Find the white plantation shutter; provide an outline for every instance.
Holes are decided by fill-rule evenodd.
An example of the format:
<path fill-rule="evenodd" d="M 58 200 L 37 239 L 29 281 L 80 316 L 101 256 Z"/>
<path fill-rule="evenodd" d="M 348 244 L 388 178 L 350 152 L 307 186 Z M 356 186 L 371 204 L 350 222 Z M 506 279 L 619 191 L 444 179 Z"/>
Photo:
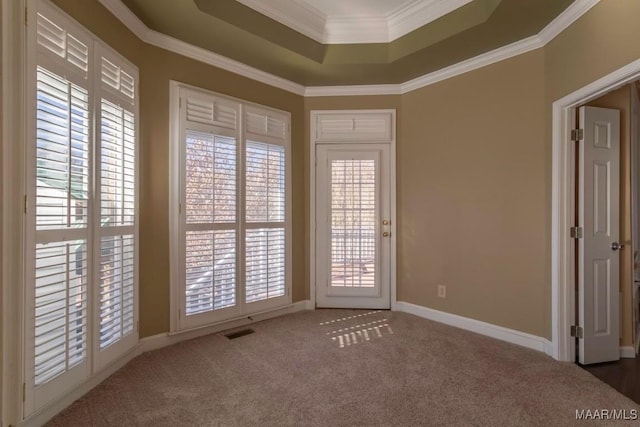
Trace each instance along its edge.
<path fill-rule="evenodd" d="M 33 257 L 27 272 L 31 308 L 27 320 L 31 330 L 31 346 L 33 350 L 27 372 L 34 403 L 43 404 L 50 398 L 51 390 L 67 387 L 84 377 L 88 355 L 88 247 L 90 160 L 90 106 L 88 92 L 86 88 L 42 67 L 36 69 L 35 100 L 36 115 L 34 144 L 29 148 L 35 160 L 29 165 L 31 193 L 35 199 L 35 206 L 29 219 L 29 233 Z"/>
<path fill-rule="evenodd" d="M 288 300 L 288 212 L 286 207 L 289 116 L 277 111 L 245 104 L 240 101 L 176 84 L 176 115 L 179 119 L 179 138 L 174 139 L 175 152 L 180 154 L 179 174 L 172 174 L 172 180 L 179 180 L 179 192 L 171 197 L 180 206 L 175 239 L 179 247 L 179 256 L 175 261 L 179 270 L 177 287 L 179 296 L 178 329 L 187 329 L 286 304 Z"/>
<path fill-rule="evenodd" d="M 237 193 L 236 189 L 237 171 L 237 142 L 235 138 L 216 134 L 213 128 L 211 133 L 186 129 L 185 143 L 185 169 L 186 177 L 185 200 L 185 230 L 186 234 L 185 249 L 185 315 L 189 316 L 236 307 L 236 225 Z"/>
<path fill-rule="evenodd" d="M 245 258 L 246 302 L 250 303 L 285 295 L 285 154 L 284 146 L 257 142 L 247 141 L 246 148 L 245 188 L 246 200 L 246 230 Z"/>
<path fill-rule="evenodd" d="M 29 91 L 36 114 L 30 119 L 27 133 L 26 162 L 26 247 L 29 255 L 26 260 L 25 359 L 25 415 L 31 414 L 73 389 L 137 342 L 137 229 L 136 170 L 137 70 L 49 2 L 40 0 L 34 13 L 36 23 L 27 27 L 32 33 L 30 49 L 36 51 L 36 66 L 29 74 L 32 84 Z"/>
<path fill-rule="evenodd" d="M 95 64 L 99 65 L 98 98 L 98 121 L 96 167 L 100 171 L 97 175 L 97 194 L 99 218 L 100 258 L 97 274 L 99 284 L 98 315 L 99 352 L 97 356 L 97 364 L 102 367 L 134 345 L 137 340 L 135 315 L 137 276 L 135 267 L 136 249 L 136 213 L 137 209 L 136 180 L 136 89 L 137 71 L 103 46 L 96 46 Z"/>
<path fill-rule="evenodd" d="M 101 254 L 100 273 L 100 332 L 99 339 L 101 350 L 117 342 L 133 332 L 134 328 L 134 260 L 135 248 L 133 235 L 120 235 L 116 236 L 102 237 L 100 247 Z"/>

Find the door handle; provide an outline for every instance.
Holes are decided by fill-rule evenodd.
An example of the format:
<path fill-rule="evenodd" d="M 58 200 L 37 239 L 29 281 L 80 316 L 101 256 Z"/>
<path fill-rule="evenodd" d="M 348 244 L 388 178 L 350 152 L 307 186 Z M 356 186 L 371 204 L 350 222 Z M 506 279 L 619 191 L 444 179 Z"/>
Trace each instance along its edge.
<path fill-rule="evenodd" d="M 624 248 L 624 245 L 617 242 L 613 242 L 611 245 L 611 249 L 614 251 L 621 250 Z"/>

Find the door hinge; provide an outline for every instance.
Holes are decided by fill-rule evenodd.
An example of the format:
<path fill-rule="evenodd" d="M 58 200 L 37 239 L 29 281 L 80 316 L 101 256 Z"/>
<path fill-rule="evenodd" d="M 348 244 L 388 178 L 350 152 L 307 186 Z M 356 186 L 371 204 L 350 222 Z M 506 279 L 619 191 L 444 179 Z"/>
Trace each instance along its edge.
<path fill-rule="evenodd" d="M 571 328 L 570 332 L 572 337 L 583 338 L 584 336 L 583 328 L 580 326 L 572 325 Z"/>
<path fill-rule="evenodd" d="M 573 129 L 575 130 L 571 130 L 571 140 L 574 141 L 579 141 L 583 140 L 584 136 L 584 130 L 582 129 Z"/>
<path fill-rule="evenodd" d="M 583 228 L 581 227 L 571 227 L 570 230 L 570 237 L 574 239 L 579 239 L 583 238 Z"/>

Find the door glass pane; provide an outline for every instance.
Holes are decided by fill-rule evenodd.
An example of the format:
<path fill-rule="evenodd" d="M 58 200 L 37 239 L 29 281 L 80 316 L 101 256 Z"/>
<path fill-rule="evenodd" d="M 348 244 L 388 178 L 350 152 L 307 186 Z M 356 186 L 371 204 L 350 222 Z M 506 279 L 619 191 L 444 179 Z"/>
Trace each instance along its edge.
<path fill-rule="evenodd" d="M 331 160 L 331 207 L 331 287 L 374 287 L 376 271 L 376 201 L 376 160 Z"/>

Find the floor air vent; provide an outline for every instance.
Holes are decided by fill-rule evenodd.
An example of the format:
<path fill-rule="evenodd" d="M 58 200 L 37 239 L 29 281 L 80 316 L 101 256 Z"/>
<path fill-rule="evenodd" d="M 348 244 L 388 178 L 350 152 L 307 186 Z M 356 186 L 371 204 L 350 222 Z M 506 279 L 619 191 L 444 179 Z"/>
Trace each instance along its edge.
<path fill-rule="evenodd" d="M 223 335 L 226 337 L 231 340 L 231 339 L 235 339 L 244 336 L 249 335 L 254 333 L 256 332 L 252 329 L 242 329 L 242 330 L 226 333 Z"/>

